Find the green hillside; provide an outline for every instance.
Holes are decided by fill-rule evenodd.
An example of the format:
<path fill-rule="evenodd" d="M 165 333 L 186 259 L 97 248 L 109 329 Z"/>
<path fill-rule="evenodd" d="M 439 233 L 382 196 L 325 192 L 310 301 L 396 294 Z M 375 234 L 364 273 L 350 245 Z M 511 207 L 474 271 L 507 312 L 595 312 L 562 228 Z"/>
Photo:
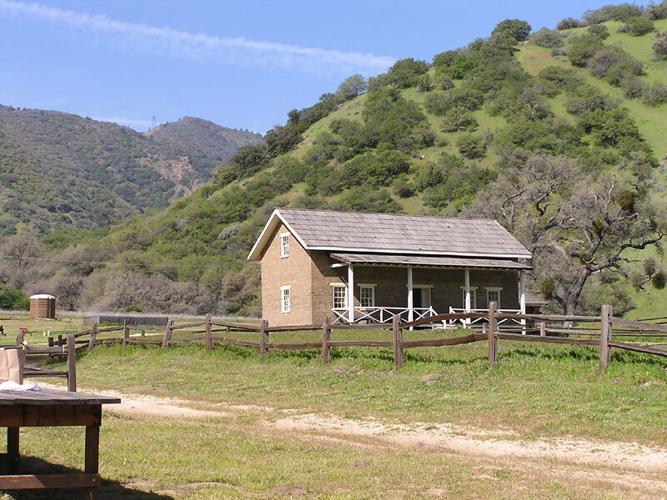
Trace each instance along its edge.
<path fill-rule="evenodd" d="M 172 124 L 163 124 L 146 135 L 125 127 L 61 112 L 15 108 L 0 106 L 0 235 L 9 235 L 25 228 L 32 228 L 43 234 L 60 227 L 91 228 L 102 227 L 151 208 L 166 206 L 174 198 L 187 193 L 210 178 L 215 166 L 231 158 L 241 146 L 262 141 L 257 134 L 225 128 L 203 120 L 186 118 Z"/>
<path fill-rule="evenodd" d="M 100 234 L 56 232 L 46 238 L 39 252 L 54 259 L 88 261 L 87 265 L 56 263 L 27 271 L 23 289 L 51 291 L 73 306 L 128 310 L 158 310 L 252 314 L 258 312 L 258 270 L 244 259 L 270 211 L 276 206 L 495 217 L 536 253 L 533 288 L 551 298 L 552 310 L 591 311 L 606 301 L 620 313 L 663 316 L 667 302 L 662 261 L 651 244 L 663 234 L 667 105 L 667 60 L 655 60 L 652 49 L 659 32 L 667 30 L 667 3 L 664 11 L 641 12 L 641 22 L 633 19 L 635 12 L 603 12 L 589 25 L 533 33 L 522 21 L 510 20 L 500 23 L 488 38 L 475 41 L 463 49 L 436 54 L 431 63 L 409 59 L 399 61 L 386 73 L 367 80 L 351 76 L 335 93 L 325 94 L 313 107 L 290 111 L 286 124 L 267 133 L 265 144 L 245 147 L 204 186 L 168 208 L 131 219 Z M 637 36 L 624 27 L 648 21 L 654 30 Z"/>

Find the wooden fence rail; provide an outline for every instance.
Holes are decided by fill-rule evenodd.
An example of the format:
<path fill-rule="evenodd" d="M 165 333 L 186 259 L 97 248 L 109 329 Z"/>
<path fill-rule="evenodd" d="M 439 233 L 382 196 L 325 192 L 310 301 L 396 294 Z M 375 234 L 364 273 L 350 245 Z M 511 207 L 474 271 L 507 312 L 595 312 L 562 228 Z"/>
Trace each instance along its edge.
<path fill-rule="evenodd" d="M 612 350 L 621 349 L 667 358 L 667 342 L 660 343 L 655 340 L 667 337 L 667 325 L 614 317 L 611 306 L 602 306 L 600 316 L 516 314 L 497 311 L 495 303 L 490 303 L 488 313 L 471 312 L 445 314 L 401 324 L 399 316 L 394 316 L 392 325 L 356 324 L 336 324 L 285 326 L 272 327 L 265 321 L 246 323 L 213 321 L 209 315 L 202 321 L 183 323 L 167 322 L 163 334 L 146 334 L 145 330 L 132 327 L 126 321 L 122 325 L 101 328 L 97 325 L 70 335 L 66 343 L 60 336 L 57 346 L 51 347 L 33 347 L 34 352 L 54 353 L 48 349 L 72 349 L 114 344 L 129 345 L 158 345 L 164 348 L 188 344 L 203 344 L 208 352 L 216 346 L 235 346 L 256 349 L 262 359 L 274 350 L 321 350 L 322 364 L 330 363 L 332 349 L 361 347 L 391 349 L 395 369 L 400 369 L 404 361 L 404 349 L 452 346 L 484 341 L 488 343 L 487 357 L 490 368 L 497 363 L 500 342 L 533 342 L 592 347 L 599 349 L 599 372 L 604 372 L 611 359 Z M 462 335 L 423 339 L 404 339 L 403 333 L 410 330 L 413 335 L 418 328 L 431 328 L 433 332 L 441 331 L 446 321 L 467 319 L 476 321 Z M 322 340 L 299 342 L 279 341 L 272 336 L 306 331 L 318 332 Z M 351 329 L 379 333 L 382 338 L 348 339 L 336 339 L 335 332 Z M 108 336 L 114 332 L 119 332 L 118 336 Z"/>

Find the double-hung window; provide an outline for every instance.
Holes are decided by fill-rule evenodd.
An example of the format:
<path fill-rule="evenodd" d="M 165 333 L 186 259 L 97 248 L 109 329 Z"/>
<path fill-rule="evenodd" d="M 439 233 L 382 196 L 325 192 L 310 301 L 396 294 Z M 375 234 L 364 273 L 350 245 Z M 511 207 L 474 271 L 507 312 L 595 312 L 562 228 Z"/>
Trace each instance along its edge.
<path fill-rule="evenodd" d="M 501 308 L 501 294 L 502 288 L 490 287 L 486 289 L 487 291 L 487 304 L 492 303 L 490 302 L 495 302 L 497 310 Z"/>
<path fill-rule="evenodd" d="M 285 232 L 280 234 L 280 254 L 281 258 L 285 258 L 289 256 L 289 233 Z"/>
<path fill-rule="evenodd" d="M 360 284 L 359 287 L 360 291 L 359 298 L 361 307 L 375 307 L 375 285 L 369 284 Z"/>
<path fill-rule="evenodd" d="M 347 301 L 347 287 L 344 285 L 332 285 L 333 307 L 335 309 L 343 309 L 348 306 Z"/>
<path fill-rule="evenodd" d="M 471 309 L 476 309 L 477 307 L 477 287 L 470 287 L 470 305 Z M 465 287 L 461 287 L 462 291 L 462 302 L 463 306 L 461 307 L 465 308 L 466 303 L 465 301 L 466 295 L 465 291 Z"/>
<path fill-rule="evenodd" d="M 289 313 L 291 309 L 291 291 L 290 286 L 282 286 L 280 289 L 281 311 L 283 313 Z"/>

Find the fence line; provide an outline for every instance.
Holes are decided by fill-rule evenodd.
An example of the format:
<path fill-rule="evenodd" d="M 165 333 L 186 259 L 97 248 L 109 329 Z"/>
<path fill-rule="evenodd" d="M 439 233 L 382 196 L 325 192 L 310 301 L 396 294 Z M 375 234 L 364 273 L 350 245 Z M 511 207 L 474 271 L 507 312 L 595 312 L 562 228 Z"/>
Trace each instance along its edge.
<path fill-rule="evenodd" d="M 100 327 L 96 325 L 71 335 L 66 343 L 61 336 L 49 339 L 49 347 L 30 346 L 28 353 L 37 354 L 63 355 L 64 349 L 92 349 L 100 345 L 120 344 L 154 345 L 166 348 L 172 346 L 204 343 L 208 352 L 216 346 L 236 346 L 256 349 L 263 359 L 272 350 L 309 350 L 320 349 L 323 364 L 329 363 L 332 349 L 362 347 L 392 349 L 395 369 L 400 369 L 403 364 L 403 351 L 407 349 L 451 346 L 486 341 L 488 345 L 488 362 L 491 367 L 497 362 L 499 342 L 535 342 L 594 347 L 598 349 L 600 372 L 604 372 L 610 360 L 612 349 L 621 349 L 652 355 L 667 357 L 667 343 L 654 340 L 667 337 L 667 325 L 614 317 L 611 306 L 602 306 L 600 316 L 518 314 L 497 311 L 492 302 L 487 313 L 474 312 L 452 313 L 401 323 L 398 315 L 394 316 L 392 325 L 360 324 L 336 324 L 285 326 L 272 327 L 265 320 L 258 323 L 242 323 L 214 320 L 208 315 L 204 321 L 191 321 L 184 323 L 167 322 L 163 334 L 146 334 L 145 330 L 131 326 L 127 320 L 118 326 Z M 466 334 L 449 337 L 409 340 L 403 338 L 403 331 L 425 328 L 441 329 L 444 323 L 452 320 L 475 320 L 475 324 L 466 329 Z M 321 331 L 321 341 L 295 342 L 274 341 L 273 336 L 298 331 Z M 351 329 L 391 334 L 382 339 L 343 340 L 335 338 L 334 333 Z M 189 336 L 173 338 L 175 331 L 185 331 Z M 233 334 L 247 334 L 254 338 L 234 338 Z M 99 336 L 119 332 L 117 336 Z M 17 344 L 23 344 L 23 338 L 17 338 Z"/>

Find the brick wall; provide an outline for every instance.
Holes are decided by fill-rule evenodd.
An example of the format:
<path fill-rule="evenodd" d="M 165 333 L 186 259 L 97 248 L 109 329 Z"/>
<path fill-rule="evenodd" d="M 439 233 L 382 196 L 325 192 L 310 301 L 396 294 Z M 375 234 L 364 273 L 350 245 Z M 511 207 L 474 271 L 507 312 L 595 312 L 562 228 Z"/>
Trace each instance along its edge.
<path fill-rule="evenodd" d="M 270 326 L 281 326 L 309 324 L 313 323 L 312 310 L 311 260 L 308 253 L 290 233 L 289 238 L 289 257 L 281 258 L 280 253 L 280 234 L 288 230 L 281 224 L 274 233 L 261 260 L 261 283 L 262 315 L 263 319 L 268 320 Z M 291 302 L 291 310 L 287 313 L 281 313 L 281 286 L 290 286 Z"/>

